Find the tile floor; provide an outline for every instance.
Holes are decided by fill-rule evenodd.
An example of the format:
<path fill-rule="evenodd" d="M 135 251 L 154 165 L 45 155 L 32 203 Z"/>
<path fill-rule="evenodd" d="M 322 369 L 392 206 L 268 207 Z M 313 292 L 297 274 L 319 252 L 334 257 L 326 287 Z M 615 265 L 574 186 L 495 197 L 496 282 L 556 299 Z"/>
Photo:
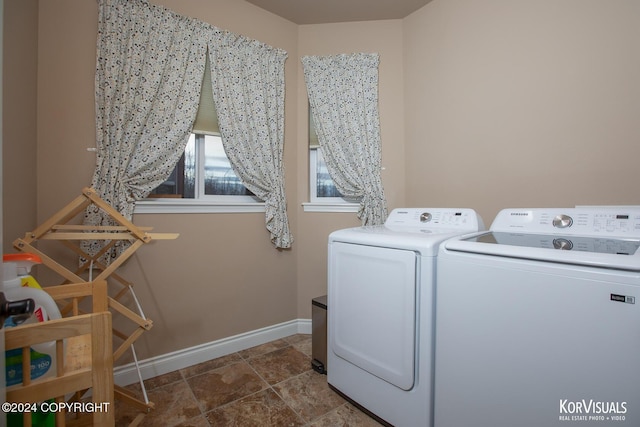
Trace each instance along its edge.
<path fill-rule="evenodd" d="M 311 369 L 311 336 L 298 334 L 147 380 L 145 384 L 149 398 L 155 405 L 155 409 L 142 419 L 141 426 L 191 426 L 195 427 L 224 426 L 248 427 L 253 426 L 330 427 L 345 426 L 380 427 L 378 423 L 349 403 L 328 387 L 325 375 L 318 374 Z M 116 426 L 128 426 L 140 412 L 116 401 Z M 140 392 L 140 385 L 131 385 L 130 390 Z"/>

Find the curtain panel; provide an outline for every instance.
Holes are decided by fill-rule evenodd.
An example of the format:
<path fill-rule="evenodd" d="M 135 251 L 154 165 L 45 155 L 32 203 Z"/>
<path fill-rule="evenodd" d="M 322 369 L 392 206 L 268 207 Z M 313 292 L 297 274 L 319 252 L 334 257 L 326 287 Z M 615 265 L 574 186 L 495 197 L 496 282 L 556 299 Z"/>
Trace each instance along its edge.
<path fill-rule="evenodd" d="M 285 52 L 219 29 L 206 23 L 180 15 L 144 0 L 99 0 L 96 81 L 96 135 L 97 157 L 92 184 L 100 196 L 128 219 L 132 218 L 136 200 L 143 199 L 169 176 L 184 150 L 197 113 L 205 68 L 207 49 L 215 58 L 236 54 L 224 44 L 225 38 L 236 38 L 249 46 L 237 54 L 245 57 L 244 62 L 271 61 L 284 71 Z M 271 180 L 263 186 L 270 189 L 254 193 L 265 200 L 270 207 L 267 213 L 267 226 L 277 247 L 286 247 L 291 241 L 287 222 L 282 163 L 274 162 Z M 228 75 L 236 71 L 212 61 L 212 78 L 239 79 L 238 86 L 264 85 L 264 108 L 278 108 L 280 101 L 269 98 L 281 95 L 270 86 L 281 87 L 284 94 L 284 80 L 274 70 L 260 81 L 246 82 L 237 75 Z M 255 150 L 262 148 L 263 140 L 255 138 L 238 142 L 246 134 L 223 131 L 224 147 L 244 144 L 253 145 Z M 87 210 L 84 223 L 92 225 L 110 225 L 110 218 L 101 211 Z M 247 120 L 236 114 L 238 110 L 251 111 L 252 98 L 246 97 L 244 105 L 233 110 L 228 114 L 226 129 L 232 129 L 236 120 Z M 272 157 L 281 158 L 283 126 L 269 128 L 276 147 L 281 147 Z M 251 169 L 240 156 L 228 156 L 235 170 Z M 283 121 L 283 109 L 268 112 L 270 121 Z M 90 253 L 96 253 L 100 248 L 98 242 L 94 242 Z M 271 197 L 272 191 L 279 196 Z"/>
<path fill-rule="evenodd" d="M 337 188 L 345 197 L 360 199 L 359 217 L 364 225 L 378 225 L 384 223 L 387 216 L 387 209 L 381 177 L 381 144 L 378 108 L 378 70 L 379 58 L 377 54 L 356 53 L 331 56 L 304 56 L 302 62 L 311 110 L 320 146 L 329 173 Z"/>
<path fill-rule="evenodd" d="M 234 170 L 248 189 L 265 202 L 266 226 L 271 235 L 272 244 L 280 248 L 289 248 L 293 242 L 288 223 L 283 175 L 284 113 L 284 63 L 287 57 L 286 52 L 225 32 L 217 34 L 210 58 L 214 99 L 224 148 Z"/>

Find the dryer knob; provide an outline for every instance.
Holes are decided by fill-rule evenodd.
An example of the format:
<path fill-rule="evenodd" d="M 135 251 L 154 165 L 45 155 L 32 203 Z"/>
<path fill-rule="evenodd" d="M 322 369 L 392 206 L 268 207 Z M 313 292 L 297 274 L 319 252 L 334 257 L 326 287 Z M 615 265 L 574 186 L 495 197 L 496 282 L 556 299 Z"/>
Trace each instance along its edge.
<path fill-rule="evenodd" d="M 431 213 L 425 212 L 420 215 L 420 222 L 424 223 L 427 222 L 431 221 L 432 217 Z"/>
<path fill-rule="evenodd" d="M 573 223 L 573 219 L 570 216 L 562 214 L 557 216 L 553 219 L 553 226 L 557 228 L 566 228 L 571 227 Z"/>

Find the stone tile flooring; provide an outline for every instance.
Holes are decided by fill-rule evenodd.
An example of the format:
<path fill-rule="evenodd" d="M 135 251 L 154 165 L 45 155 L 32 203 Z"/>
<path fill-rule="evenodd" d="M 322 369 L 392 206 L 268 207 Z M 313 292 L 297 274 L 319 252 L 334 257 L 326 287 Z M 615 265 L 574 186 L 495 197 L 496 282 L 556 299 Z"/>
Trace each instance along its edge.
<path fill-rule="evenodd" d="M 155 405 L 155 409 L 141 419 L 140 426 L 182 426 L 205 427 L 215 426 L 260 427 L 303 427 L 334 427 L 343 426 L 380 427 L 377 422 L 346 401 L 327 386 L 326 375 L 319 374 L 311 369 L 311 336 L 298 334 L 147 380 L 145 384 L 149 398 Z M 139 411 L 116 401 L 116 426 L 127 426 L 139 415 Z M 139 385 L 131 385 L 130 390 L 141 394 Z"/>

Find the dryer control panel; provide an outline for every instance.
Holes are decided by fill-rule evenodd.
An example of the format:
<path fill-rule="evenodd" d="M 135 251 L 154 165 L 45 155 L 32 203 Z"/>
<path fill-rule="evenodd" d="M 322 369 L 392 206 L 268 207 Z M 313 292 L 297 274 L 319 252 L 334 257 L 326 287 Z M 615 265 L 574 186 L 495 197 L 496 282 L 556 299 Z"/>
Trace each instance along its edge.
<path fill-rule="evenodd" d="M 482 221 L 478 215 L 474 210 L 465 208 L 456 209 L 454 208 L 399 208 L 392 211 L 385 222 L 385 226 L 423 228 L 425 227 L 432 228 L 463 229 L 476 230 L 483 229 Z"/>
<path fill-rule="evenodd" d="M 491 231 L 503 231 L 529 233 L 536 233 L 589 236 L 601 236 L 636 239 L 640 238 L 640 205 L 630 207 L 597 207 L 564 208 L 504 209 L 496 217 L 491 226 Z"/>

